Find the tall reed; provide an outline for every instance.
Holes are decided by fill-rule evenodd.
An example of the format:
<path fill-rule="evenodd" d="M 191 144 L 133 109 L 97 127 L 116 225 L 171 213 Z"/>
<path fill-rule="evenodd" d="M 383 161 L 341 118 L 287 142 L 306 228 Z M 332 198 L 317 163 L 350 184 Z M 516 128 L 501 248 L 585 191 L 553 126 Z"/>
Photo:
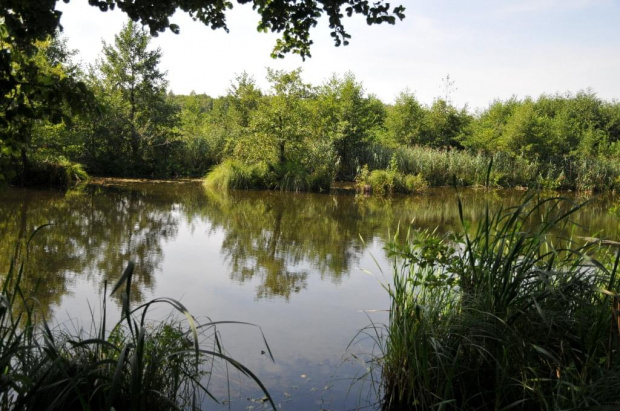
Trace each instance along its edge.
<path fill-rule="evenodd" d="M 368 166 L 369 171 L 390 169 L 392 160 L 396 159 L 397 170 L 406 175 L 419 175 L 432 187 L 453 185 L 464 186 L 475 186 L 514 187 L 519 186 L 533 188 L 572 190 L 594 192 L 617 190 L 620 186 L 620 163 L 611 159 L 600 156 L 596 157 L 574 157 L 570 156 L 542 161 L 537 158 L 528 158 L 514 155 L 504 152 L 497 152 L 491 155 L 460 150 L 449 150 L 418 146 L 393 148 L 376 145 L 369 148 L 369 152 L 361 158 L 360 171 L 364 164 Z M 492 159 L 494 167 L 487 181 L 487 166 Z"/>
<path fill-rule="evenodd" d="M 464 219 L 460 202 L 459 206 L 463 231 L 443 238 L 427 233 L 411 233 L 407 242 L 394 242 L 388 246 L 388 253 L 393 259 L 393 283 L 385 286 L 392 300 L 388 324 L 383 328 L 375 327 L 375 334 L 382 351 L 378 362 L 382 374 L 383 408 L 391 410 L 454 409 L 464 410 L 499 409 L 535 410 L 546 409 L 584 409 L 597 405 L 620 405 L 620 391 L 611 386 L 620 379 L 618 312 L 618 266 L 620 255 L 591 242 L 561 234 L 570 231 L 572 215 L 582 207 L 561 198 L 541 198 L 531 193 L 515 208 L 487 211 L 482 221 L 474 228 Z"/>

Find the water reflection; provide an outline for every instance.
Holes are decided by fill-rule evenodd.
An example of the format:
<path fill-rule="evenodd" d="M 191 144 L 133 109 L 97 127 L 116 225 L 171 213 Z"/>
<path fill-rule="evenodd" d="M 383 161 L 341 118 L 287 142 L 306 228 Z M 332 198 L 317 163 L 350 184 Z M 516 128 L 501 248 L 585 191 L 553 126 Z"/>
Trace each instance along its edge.
<path fill-rule="evenodd" d="M 130 190 L 108 187 L 89 186 L 82 190 L 70 192 L 64 195 L 56 192 L 40 191 L 10 190 L 0 197 L 0 252 L 3 257 L 1 267 L 4 273 L 8 270 L 9 256 L 16 257 L 19 253 L 25 261 L 27 274 L 21 285 L 38 299 L 45 313 L 51 305 L 58 304 L 63 296 L 68 293 L 68 287 L 78 275 L 90 278 L 100 288 L 106 280 L 114 284 L 129 259 L 137 262 L 132 295 L 136 302 L 141 300 L 145 291 L 152 290 L 155 285 L 155 273 L 162 262 L 161 242 L 176 237 L 178 217 L 174 212 L 174 204 L 167 199 L 162 201 L 145 190 L 134 189 Z M 48 223 L 53 224 L 37 233 L 30 243 L 26 255 L 25 244 L 35 228 Z"/>
<path fill-rule="evenodd" d="M 34 229 L 50 221 L 56 225 L 43 229 L 31 242 L 23 288 L 39 300 L 43 313 L 58 320 L 66 310 L 88 322 L 90 304 L 97 305 L 104 280 L 115 282 L 129 259 L 137 261 L 133 295 L 136 301 L 162 295 L 180 299 L 197 317 L 260 323 L 277 360 L 274 365 L 256 349 L 256 335 L 246 330 L 222 330 L 227 351 L 258 374 L 284 409 L 311 410 L 319 408 L 356 409 L 357 398 L 346 399 L 352 377 L 365 369 L 363 364 L 348 362 L 341 366 L 342 356 L 355 333 L 368 324 L 367 310 L 374 310 L 372 321 L 384 322 L 389 301 L 375 278 L 362 274 L 358 267 L 378 273 L 371 254 L 389 275 L 390 264 L 381 250 L 399 228 L 402 237 L 409 227 L 447 232 L 462 230 L 454 189 L 431 190 L 423 195 L 396 197 L 390 199 L 338 195 L 243 191 L 224 193 L 207 191 L 198 183 L 134 183 L 114 181 L 67 193 L 15 189 L 0 192 L 0 270 L 6 273 L 12 256 L 25 256 L 25 243 Z M 594 199 L 572 219 L 583 228 L 572 233 L 618 240 L 620 231 L 620 201 L 612 195 Z M 492 209 L 516 204 L 524 192 L 469 190 L 460 192 L 464 217 L 473 227 L 483 216 L 487 206 Z M 235 397 L 243 399 L 257 394 L 250 388 Z M 230 389 L 225 381 L 222 386 L 223 393 Z"/>
<path fill-rule="evenodd" d="M 129 259 L 137 262 L 132 297 L 138 302 L 155 289 L 157 275 L 164 259 L 163 243 L 176 241 L 180 223 L 194 228 L 208 226 L 211 233 L 222 232 L 221 254 L 229 269 L 230 279 L 238 283 L 256 283 L 255 296 L 259 299 L 281 298 L 287 300 L 307 289 L 309 276 L 318 276 L 335 284 L 343 283 L 362 255 L 366 244 L 374 241 L 387 242 L 400 225 L 402 236 L 409 224 L 418 229 L 461 230 L 461 225 L 454 190 L 433 190 L 424 195 L 388 199 L 345 195 L 331 195 L 241 191 L 225 193 L 206 190 L 197 183 L 115 183 L 90 185 L 83 189 L 66 193 L 13 189 L 0 193 L 0 240 L 1 270 L 7 271 L 10 258 L 16 256 L 20 247 L 24 256 L 24 244 L 35 228 L 49 222 L 54 224 L 38 234 L 30 244 L 24 288 L 35 295 L 46 313 L 50 306 L 58 305 L 77 276 L 89 278 L 100 290 L 104 281 L 115 282 Z M 617 240 L 620 227 L 615 196 L 608 196 L 594 200 L 574 218 L 586 234 Z M 460 193 L 465 219 L 474 224 L 481 218 L 487 205 L 493 208 L 515 204 L 524 193 L 505 191 L 468 190 Z M 165 290 L 157 290 L 157 294 L 165 294 Z"/>

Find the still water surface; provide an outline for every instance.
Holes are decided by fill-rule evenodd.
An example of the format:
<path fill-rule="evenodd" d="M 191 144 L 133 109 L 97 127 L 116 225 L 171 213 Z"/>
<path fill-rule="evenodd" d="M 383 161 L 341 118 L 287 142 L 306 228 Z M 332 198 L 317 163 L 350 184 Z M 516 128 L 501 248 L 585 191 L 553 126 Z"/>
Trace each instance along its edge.
<path fill-rule="evenodd" d="M 246 191 L 226 193 L 207 191 L 198 182 L 132 182 L 107 180 L 68 192 L 11 189 L 0 192 L 0 267 L 5 273 L 17 241 L 24 241 L 36 227 L 49 222 L 55 224 L 40 231 L 31 242 L 25 288 L 35 291 L 43 312 L 51 321 L 77 329 L 90 326 L 91 311 L 99 311 L 104 282 L 115 283 L 129 260 L 137 262 L 133 294 L 136 303 L 163 296 L 178 299 L 200 320 L 234 320 L 260 324 L 275 358 L 274 364 L 264 352 L 261 334 L 256 328 L 235 326 L 219 327 L 227 351 L 255 372 L 268 387 L 277 405 L 286 410 L 359 409 L 376 401 L 368 384 L 353 384 L 354 377 L 364 374 L 372 342 L 364 339 L 348 347 L 357 332 L 371 322 L 385 323 L 389 301 L 380 283 L 387 283 L 391 265 L 382 249 L 399 227 L 445 231 L 460 230 L 455 190 L 437 189 L 422 195 L 383 199 L 340 195 Z M 573 219 L 582 227 L 577 233 L 619 240 L 620 219 L 614 195 L 595 199 Z M 470 190 L 461 192 L 465 218 L 475 224 L 488 204 L 493 208 L 515 204 L 523 192 Z M 214 393 L 225 400 L 229 389 L 232 402 L 224 405 L 233 409 L 262 409 L 259 390 L 233 372 L 229 388 L 222 377 L 213 378 Z M 164 318 L 168 312 L 163 308 L 154 314 Z M 118 301 L 112 297 L 114 312 L 118 315 Z"/>

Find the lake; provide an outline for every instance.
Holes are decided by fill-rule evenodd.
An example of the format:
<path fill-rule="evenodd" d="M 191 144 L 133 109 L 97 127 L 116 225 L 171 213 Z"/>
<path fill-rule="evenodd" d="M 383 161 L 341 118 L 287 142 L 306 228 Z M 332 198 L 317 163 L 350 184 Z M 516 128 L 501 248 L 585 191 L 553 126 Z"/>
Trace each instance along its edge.
<path fill-rule="evenodd" d="M 30 243 L 24 288 L 37 298 L 40 310 L 54 325 L 72 330 L 89 329 L 92 315 L 99 317 L 104 283 L 115 284 L 130 259 L 136 262 L 133 303 L 145 302 L 155 297 L 170 297 L 181 301 L 200 322 L 234 320 L 260 325 L 275 359 L 273 363 L 265 352 L 260 329 L 232 324 L 218 327 L 227 352 L 257 374 L 282 410 L 340 410 L 370 407 L 378 401 L 368 380 L 356 382 L 368 369 L 369 353 L 376 349 L 371 339 L 355 338 L 359 331 L 371 323 L 385 324 L 389 300 L 381 285 L 389 283 L 392 263 L 386 258 L 384 247 L 399 230 L 402 236 L 409 229 L 437 229 L 439 233 L 461 230 L 455 189 L 432 189 L 423 194 L 386 199 L 340 194 L 319 194 L 249 191 L 220 192 L 207 190 L 197 181 L 165 182 L 135 182 L 119 180 L 102 180 L 66 193 L 48 190 L 8 189 L 0 192 L 0 268 L 6 273 L 17 242 L 24 242 L 35 228 L 50 222 L 54 224 L 39 230 Z M 620 239 L 620 212 L 616 195 L 597 197 L 573 218 L 578 227 L 571 235 L 589 235 L 615 240 Z M 217 397 L 224 401 L 223 409 L 263 409 L 260 390 L 236 372 L 226 376 L 225 368 L 217 368 L 211 385 Z M 474 224 L 481 218 L 487 205 L 492 208 L 514 206 L 525 193 L 521 191 L 469 189 L 459 191 L 466 220 Z M 110 297 L 111 315 L 119 317 L 118 297 Z M 152 314 L 162 320 L 171 312 L 162 306 Z M 565 193 L 572 201 L 579 202 L 587 198 Z"/>

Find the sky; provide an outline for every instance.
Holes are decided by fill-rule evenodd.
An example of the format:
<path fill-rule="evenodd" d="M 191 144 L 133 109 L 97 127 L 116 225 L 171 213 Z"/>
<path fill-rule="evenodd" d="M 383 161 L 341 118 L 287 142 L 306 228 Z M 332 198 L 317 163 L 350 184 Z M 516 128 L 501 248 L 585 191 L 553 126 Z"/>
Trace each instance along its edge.
<path fill-rule="evenodd" d="M 175 94 L 204 93 L 214 97 L 225 95 L 236 75 L 245 71 L 254 77 L 262 90 L 268 90 L 267 68 L 286 70 L 302 68 L 304 81 L 318 86 L 334 75 L 341 76 L 351 71 L 369 94 L 374 94 L 386 103 L 393 103 L 398 94 L 406 90 L 414 93 L 418 100 L 429 105 L 438 97 L 448 97 L 458 108 L 466 106 L 472 111 L 484 109 L 495 99 L 537 97 L 542 94 L 569 93 L 591 90 L 604 100 L 620 100 L 620 0 L 389 0 L 393 4 L 404 4 L 406 18 L 393 25 L 368 26 L 363 18 L 355 17 L 345 20 L 345 27 L 352 36 L 349 46 L 334 47 L 326 20 L 320 20 L 311 34 L 313 40 L 312 57 L 303 61 L 298 55 L 290 55 L 283 59 L 271 59 L 271 54 L 277 35 L 257 32 L 258 16 L 249 5 L 235 5 L 227 16 L 228 32 L 210 29 L 179 12 L 171 19 L 181 27 L 181 34 L 166 32 L 153 39 L 152 45 L 162 50 L 160 68 L 167 73 L 170 88 Z M 111 44 L 127 18 L 119 11 L 104 13 L 88 5 L 87 0 L 71 0 L 69 4 L 57 3 L 62 13 L 61 22 L 69 47 L 79 51 L 79 58 L 85 65 L 94 63 L 101 56 L 102 40 Z"/>

